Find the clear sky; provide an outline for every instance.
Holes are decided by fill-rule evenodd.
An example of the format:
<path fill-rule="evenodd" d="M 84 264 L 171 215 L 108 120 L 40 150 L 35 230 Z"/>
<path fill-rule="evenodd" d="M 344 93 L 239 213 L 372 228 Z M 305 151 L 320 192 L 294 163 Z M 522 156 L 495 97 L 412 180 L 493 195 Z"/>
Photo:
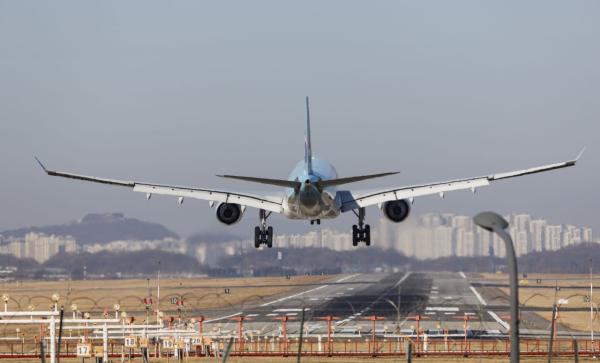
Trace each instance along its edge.
<path fill-rule="evenodd" d="M 304 95 L 311 96 L 313 152 L 333 162 L 342 176 L 400 170 L 400 175 L 352 186 L 356 188 L 394 186 L 506 171 L 571 158 L 585 145 L 589 148 L 577 167 L 498 183 L 473 196 L 468 192 L 448 193 L 444 200 L 434 197 L 417 198 L 413 212 L 450 211 L 473 215 L 482 210 L 529 212 L 557 223 L 588 225 L 600 233 L 599 206 L 600 51 L 600 1 L 348 1 L 0 1 L 0 230 L 32 225 L 62 223 L 90 212 L 118 211 L 135 218 L 159 222 L 185 236 L 197 232 L 229 230 L 232 234 L 249 235 L 259 213 L 249 208 L 243 222 L 228 229 L 217 222 L 207 202 L 188 200 L 180 207 L 174 198 L 156 196 L 151 200 L 125 189 L 44 176 L 32 158 L 37 154 L 49 167 L 92 175 L 144 181 L 239 190 L 260 190 L 256 185 L 218 179 L 214 174 L 225 173 L 284 178 L 303 155 Z M 309 223 L 272 218 L 276 231 L 301 231 L 310 228 Z M 355 221 L 351 214 L 323 225 L 349 229 Z M 366 212 L 374 223 L 375 207 Z"/>

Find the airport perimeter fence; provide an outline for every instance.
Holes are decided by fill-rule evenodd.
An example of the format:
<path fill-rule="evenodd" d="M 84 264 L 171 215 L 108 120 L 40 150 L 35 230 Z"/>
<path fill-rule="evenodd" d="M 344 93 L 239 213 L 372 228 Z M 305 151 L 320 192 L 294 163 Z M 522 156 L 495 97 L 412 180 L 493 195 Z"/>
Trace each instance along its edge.
<path fill-rule="evenodd" d="M 430 339 L 426 341 L 402 338 L 376 339 L 374 343 L 368 338 L 347 337 L 343 338 L 336 337 L 329 342 L 326 337 L 309 337 L 303 340 L 301 350 L 303 356 L 325 356 L 340 357 L 363 356 L 405 356 L 410 343 L 413 356 L 508 356 L 510 352 L 510 341 L 505 339 Z M 240 342 L 234 338 L 230 352 L 230 356 L 259 356 L 268 357 L 295 356 L 298 351 L 298 338 L 291 338 L 286 342 L 280 338 L 267 337 L 266 339 L 250 339 Z M 166 350 L 161 348 L 161 341 L 149 343 L 148 350 L 150 358 L 163 357 L 186 356 L 193 357 L 222 355 L 226 351 L 229 338 L 215 339 L 203 346 L 189 346 L 177 351 L 173 349 Z M 581 356 L 597 355 L 600 351 L 600 340 L 592 341 L 588 339 L 575 339 L 558 338 L 552 342 L 552 351 L 554 356 L 573 356 L 577 354 Z M 40 342 L 36 339 L 14 338 L 4 338 L 0 343 L 0 358 L 34 358 L 40 356 Z M 550 342 L 548 338 L 529 338 L 520 340 L 521 356 L 548 356 Z M 110 339 L 108 343 L 108 357 L 141 357 L 141 348 L 124 347 L 124 339 Z M 75 337 L 61 341 L 60 357 L 77 357 L 76 349 L 81 340 Z M 97 355 L 102 348 L 102 339 L 91 338 L 86 342 L 92 346 Z M 47 346 L 44 351 L 48 357 L 49 350 Z"/>

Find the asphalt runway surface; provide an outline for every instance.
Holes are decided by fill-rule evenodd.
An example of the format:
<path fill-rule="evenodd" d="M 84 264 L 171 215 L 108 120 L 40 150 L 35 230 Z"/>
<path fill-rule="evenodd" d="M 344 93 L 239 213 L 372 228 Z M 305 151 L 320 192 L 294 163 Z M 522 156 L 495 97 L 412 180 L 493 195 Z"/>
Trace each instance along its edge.
<path fill-rule="evenodd" d="M 463 274 L 448 272 L 408 272 L 394 273 L 349 274 L 326 281 L 320 284 L 303 287 L 295 292 L 269 298 L 250 301 L 241 306 L 202 312 L 207 317 L 204 330 L 224 333 L 237 331 L 240 317 L 244 318 L 245 330 L 264 335 L 281 335 L 282 319 L 287 319 L 287 334 L 299 334 L 302 311 L 304 307 L 304 334 L 327 334 L 327 316 L 333 317 L 332 326 L 336 332 L 351 334 L 372 332 L 372 317 L 376 316 L 378 320 L 375 328 L 377 333 L 411 330 L 415 328 L 418 315 L 421 329 L 446 329 L 463 330 L 466 315 L 469 329 L 479 329 L 505 331 L 508 325 L 488 304 Z"/>

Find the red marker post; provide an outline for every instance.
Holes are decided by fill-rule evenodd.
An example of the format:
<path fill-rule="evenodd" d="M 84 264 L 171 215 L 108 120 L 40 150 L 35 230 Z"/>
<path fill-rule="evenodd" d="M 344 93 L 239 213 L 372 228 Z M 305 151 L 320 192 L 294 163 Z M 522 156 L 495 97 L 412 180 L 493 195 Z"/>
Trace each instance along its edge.
<path fill-rule="evenodd" d="M 377 351 L 376 342 L 376 321 L 381 320 L 385 320 L 385 317 L 378 316 L 374 315 L 367 317 L 364 319 L 372 321 L 372 356 L 376 356 Z"/>
<path fill-rule="evenodd" d="M 280 317 L 276 317 L 273 319 L 282 321 L 283 325 L 283 329 L 284 349 L 284 356 L 287 356 L 288 350 L 287 330 L 287 321 L 292 320 L 295 318 L 285 315 Z"/>
<path fill-rule="evenodd" d="M 335 317 L 330 315 L 327 316 L 318 318 L 318 319 L 327 321 L 328 327 L 328 355 L 331 356 L 332 354 L 332 350 L 331 331 L 331 322 L 335 320 L 339 320 L 339 317 Z"/>

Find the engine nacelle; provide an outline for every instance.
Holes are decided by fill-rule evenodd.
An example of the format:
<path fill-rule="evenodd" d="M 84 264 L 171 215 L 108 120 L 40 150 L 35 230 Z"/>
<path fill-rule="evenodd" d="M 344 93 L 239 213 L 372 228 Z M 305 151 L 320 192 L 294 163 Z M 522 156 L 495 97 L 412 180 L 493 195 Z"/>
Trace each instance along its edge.
<path fill-rule="evenodd" d="M 231 225 L 236 223 L 240 221 L 242 217 L 243 213 L 243 209 L 240 205 L 232 203 L 220 203 L 216 210 L 216 215 L 218 220 L 222 223 L 227 225 Z"/>
<path fill-rule="evenodd" d="M 391 221 L 397 223 L 404 221 L 410 213 L 410 203 L 406 200 L 399 200 L 393 201 L 385 202 L 382 207 L 383 212 L 386 217 Z"/>

